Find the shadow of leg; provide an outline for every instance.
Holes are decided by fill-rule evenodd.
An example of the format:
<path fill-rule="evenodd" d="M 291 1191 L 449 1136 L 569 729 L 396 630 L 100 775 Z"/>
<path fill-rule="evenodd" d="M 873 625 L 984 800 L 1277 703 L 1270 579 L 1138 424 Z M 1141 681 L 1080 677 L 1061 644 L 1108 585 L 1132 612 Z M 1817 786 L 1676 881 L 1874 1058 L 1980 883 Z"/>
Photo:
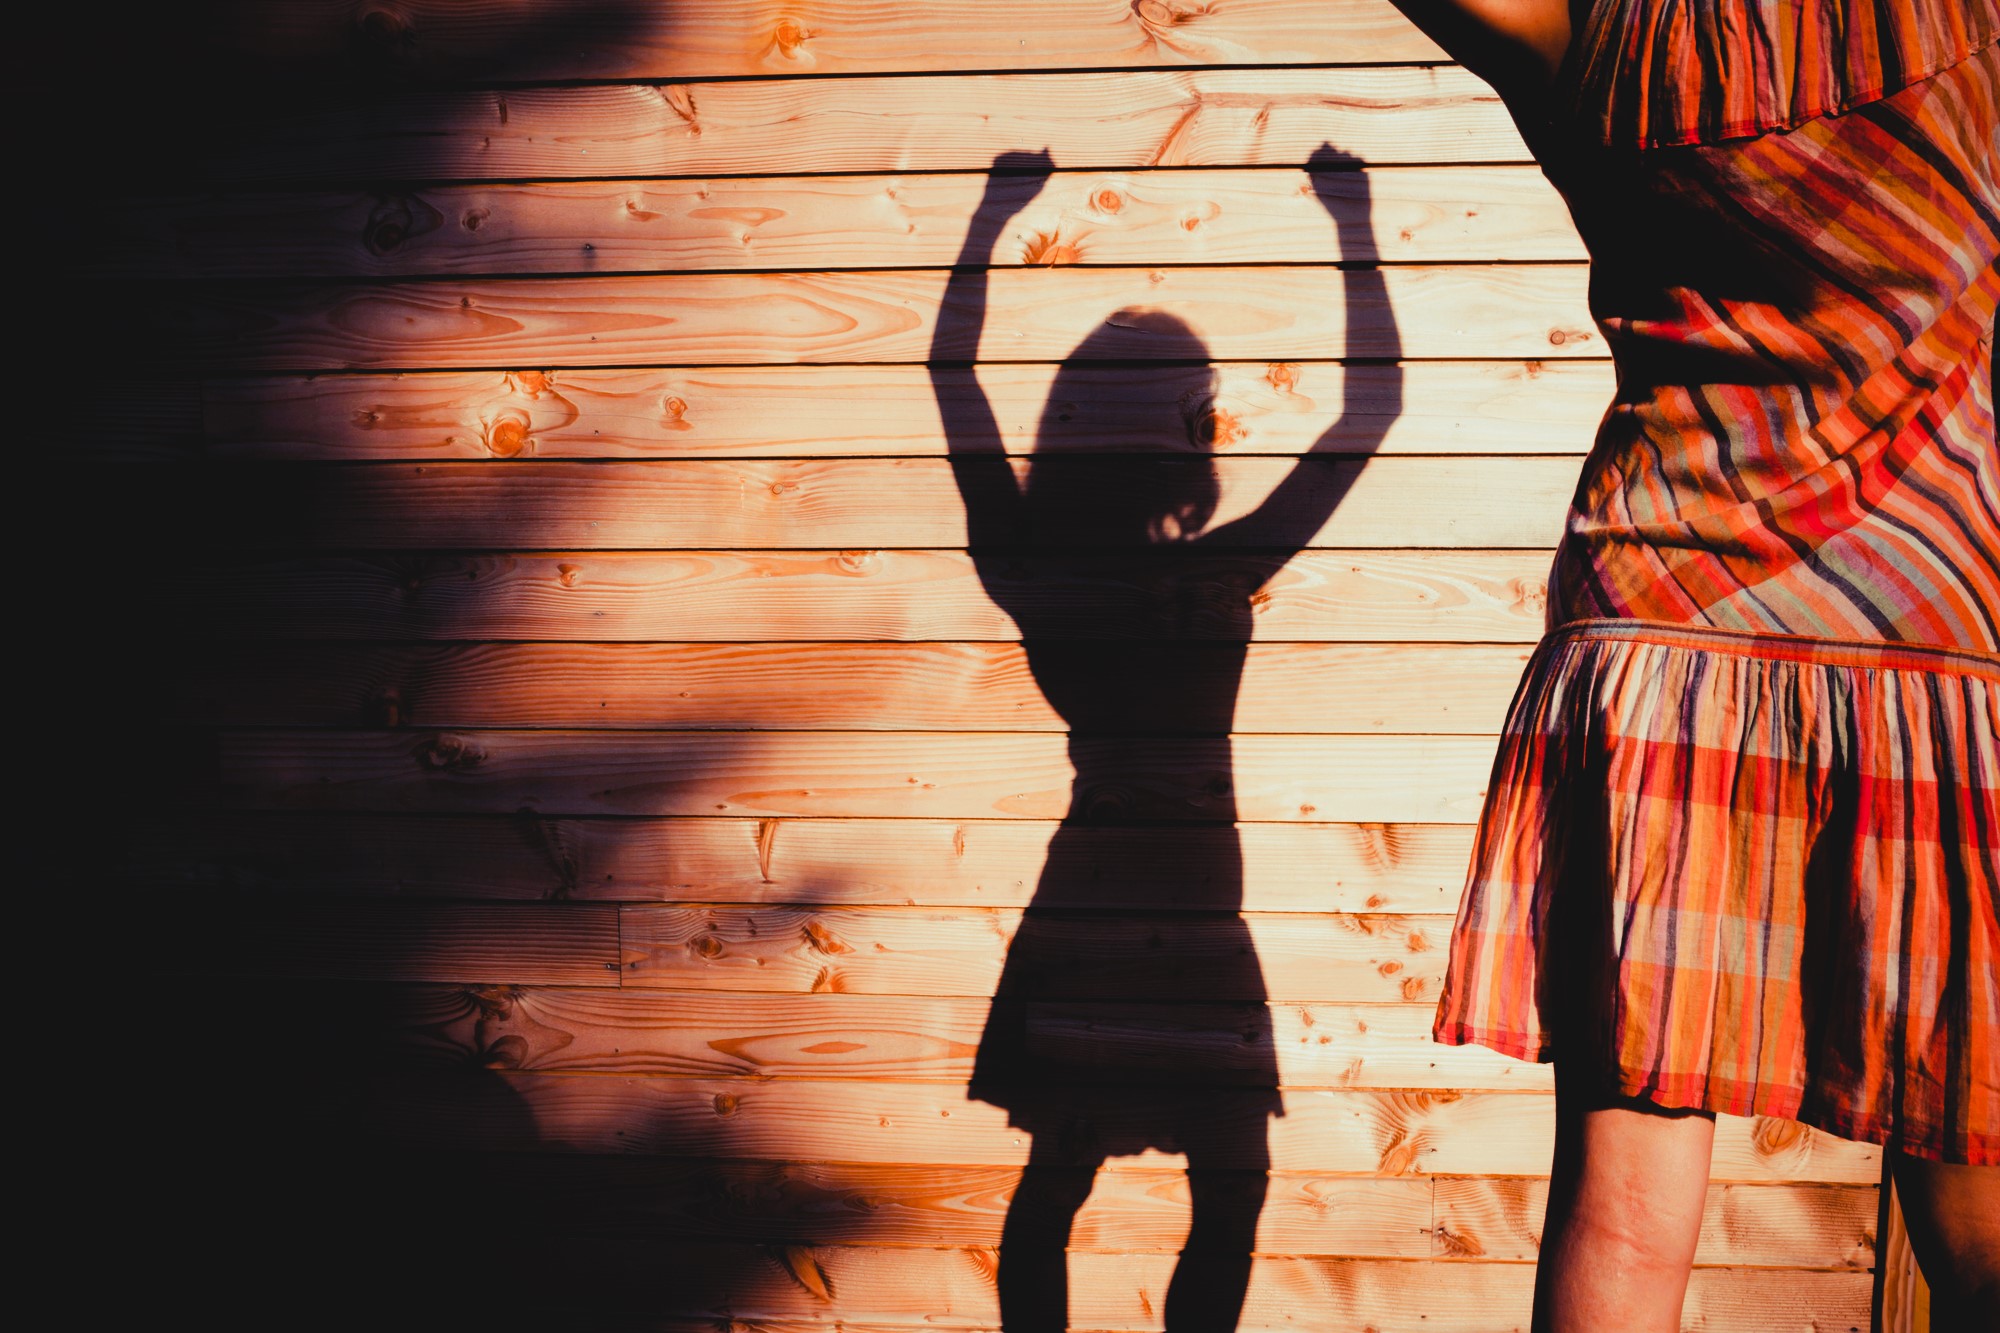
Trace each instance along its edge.
<path fill-rule="evenodd" d="M 1164 1324 L 1169 1333 L 1227 1333 L 1237 1327 L 1247 1292 L 1258 1223 L 1267 1188 L 1268 1150 L 1260 1135 L 1251 1163 L 1243 1161 L 1250 1144 L 1238 1144 L 1228 1155 L 1232 1169 L 1217 1169 L 1206 1165 L 1211 1156 L 1190 1144 L 1188 1151 L 1192 1222 L 1190 1232 L 1166 1294 Z"/>
<path fill-rule="evenodd" d="M 1062 1333 L 1067 1324 L 1067 1248 L 1074 1219 L 1089 1194 L 1095 1173 L 1095 1165 L 1044 1165 L 1032 1163 L 1025 1168 L 1005 1220 L 998 1260 L 997 1283 L 1002 1325 L 1006 1333 Z"/>

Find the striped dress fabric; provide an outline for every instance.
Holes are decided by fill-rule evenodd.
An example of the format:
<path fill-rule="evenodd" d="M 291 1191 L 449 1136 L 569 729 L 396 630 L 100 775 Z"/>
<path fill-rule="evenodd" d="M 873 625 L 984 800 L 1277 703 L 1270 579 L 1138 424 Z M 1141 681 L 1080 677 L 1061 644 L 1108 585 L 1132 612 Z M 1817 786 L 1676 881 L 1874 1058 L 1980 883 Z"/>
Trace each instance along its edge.
<path fill-rule="evenodd" d="M 1550 580 L 1550 628 L 1517 692 L 1494 767 L 1436 1022 L 1437 1039 L 1598 1068 L 1615 1091 L 1666 1106 L 1782 1116 L 1940 1161 L 2000 1163 L 2000 453 L 1996 455 L 1992 360 L 2000 235 L 2000 0 L 1925 0 L 1892 6 L 1837 0 L 1598 0 L 1559 79 L 1557 123 L 1528 137 L 1592 253 L 1591 306 L 1618 366 L 1618 389 L 1584 469 Z"/>

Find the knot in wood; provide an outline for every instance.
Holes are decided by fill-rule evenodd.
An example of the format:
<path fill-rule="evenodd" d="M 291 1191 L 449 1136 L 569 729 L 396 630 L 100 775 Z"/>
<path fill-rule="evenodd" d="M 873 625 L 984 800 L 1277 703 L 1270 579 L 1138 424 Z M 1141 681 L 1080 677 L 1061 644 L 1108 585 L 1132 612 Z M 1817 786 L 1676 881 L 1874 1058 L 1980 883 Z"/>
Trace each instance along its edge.
<path fill-rule="evenodd" d="M 1482 1244 L 1473 1236 L 1454 1233 L 1448 1226 L 1440 1224 L 1434 1230 L 1434 1234 L 1444 1254 L 1452 1257 L 1471 1258 L 1482 1256 L 1485 1252 Z"/>
<path fill-rule="evenodd" d="M 871 550 L 849 550 L 839 552 L 835 558 L 835 564 L 840 572 L 855 575 L 864 575 L 873 573 L 878 561 L 878 552 Z"/>
<path fill-rule="evenodd" d="M 670 85 L 659 90 L 662 100 L 673 113 L 686 123 L 689 137 L 698 137 L 701 133 L 701 128 L 697 122 L 698 111 L 695 99 L 690 89 L 683 85 Z"/>
<path fill-rule="evenodd" d="M 1762 1155 L 1771 1156 L 1799 1147 L 1807 1132 L 1806 1127 L 1798 1122 L 1773 1116 L 1758 1116 L 1752 1132 L 1753 1147 Z"/>
<path fill-rule="evenodd" d="M 792 17 L 782 17 L 776 24 L 773 35 L 776 44 L 782 53 L 790 55 L 814 34 Z"/>
<path fill-rule="evenodd" d="M 442 733 L 431 737 L 417 747 L 416 756 L 422 766 L 433 771 L 462 771 L 476 766 L 486 760 L 487 754 L 483 748 L 467 738 L 447 733 Z"/>
<path fill-rule="evenodd" d="M 1136 800 L 1132 791 L 1120 785 L 1107 783 L 1091 785 L 1079 794 L 1081 799 L 1077 803 L 1085 821 L 1119 820 L 1129 816 L 1136 806 Z"/>
<path fill-rule="evenodd" d="M 436 230 L 443 222 L 443 215 L 414 195 L 379 197 L 363 226 L 362 243 L 371 254 L 384 255 L 395 251 L 408 240 Z"/>
<path fill-rule="evenodd" d="M 1122 209 L 1123 203 L 1122 197 L 1113 189 L 1105 188 L 1099 190 L 1092 196 L 1091 203 L 1098 211 L 1109 214 L 1116 214 Z"/>
<path fill-rule="evenodd" d="M 1378 1173 L 1385 1175 L 1397 1175 L 1415 1173 L 1418 1160 L 1423 1151 L 1420 1135 L 1409 1139 L 1398 1138 L 1384 1151 L 1378 1164 Z"/>
<path fill-rule="evenodd" d="M 529 1051 L 528 1043 L 524 1037 L 510 1034 L 499 1038 L 492 1043 L 476 1058 L 481 1067 L 492 1069 L 520 1069 L 527 1062 Z"/>
<path fill-rule="evenodd" d="M 364 8 L 356 17 L 354 24 L 359 44 L 363 49 L 378 57 L 397 54 L 413 44 L 414 35 L 408 18 L 399 11 L 385 6 L 376 5 Z"/>
<path fill-rule="evenodd" d="M 525 413 L 510 412 L 502 415 L 484 425 L 482 441 L 488 451 L 496 457 L 511 458 L 532 450 L 533 441 L 530 422 Z"/>
<path fill-rule="evenodd" d="M 851 946 L 842 941 L 819 921 L 808 921 L 801 927 L 806 944 L 814 951 L 825 955 L 836 956 L 854 952 Z"/>
<path fill-rule="evenodd" d="M 1077 263 L 1080 258 L 1080 247 L 1076 242 L 1062 240 L 1059 229 L 1044 233 L 1032 233 L 1024 246 L 1023 263 L 1050 266 Z"/>
<path fill-rule="evenodd" d="M 1205 8 L 1184 9 L 1161 0 L 1134 0 L 1131 8 L 1140 21 L 1148 26 L 1170 28 L 1191 22 L 1207 13 Z"/>

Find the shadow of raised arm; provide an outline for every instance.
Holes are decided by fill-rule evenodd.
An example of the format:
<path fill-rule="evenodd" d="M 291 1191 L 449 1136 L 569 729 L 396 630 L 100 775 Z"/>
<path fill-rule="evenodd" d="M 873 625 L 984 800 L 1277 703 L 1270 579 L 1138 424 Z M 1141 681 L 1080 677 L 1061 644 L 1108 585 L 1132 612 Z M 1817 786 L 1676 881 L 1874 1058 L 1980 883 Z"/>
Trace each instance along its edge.
<path fill-rule="evenodd" d="M 1342 411 L 1254 511 L 1202 533 L 1197 541 L 1214 547 L 1249 548 L 1267 555 L 1275 572 L 1318 533 L 1352 484 L 1353 472 L 1337 477 L 1315 456 L 1329 454 L 1338 445 L 1342 453 L 1368 454 L 1377 449 L 1401 410 L 1401 346 L 1381 269 L 1373 265 L 1345 269 L 1342 287 L 1344 341 L 1350 350 L 1357 342 L 1356 331 L 1372 320 L 1380 324 L 1375 340 L 1386 364 L 1370 379 L 1365 412 L 1354 374 L 1344 376 Z M 1356 159 L 1325 144 L 1308 159 L 1315 194 L 1335 223 L 1341 264 L 1377 257 L 1372 233 L 1369 182 Z"/>
<path fill-rule="evenodd" d="M 1003 542 L 1020 531 L 1024 501 L 1006 456 L 998 423 L 973 370 L 987 309 L 988 273 L 994 243 L 1008 223 L 1040 188 L 1024 189 L 1017 176 L 1047 174 L 1054 165 L 1045 151 L 1006 153 L 997 158 L 940 302 L 929 357 L 929 370 L 946 439 L 953 474 L 965 508 L 969 544 L 976 552 Z"/>

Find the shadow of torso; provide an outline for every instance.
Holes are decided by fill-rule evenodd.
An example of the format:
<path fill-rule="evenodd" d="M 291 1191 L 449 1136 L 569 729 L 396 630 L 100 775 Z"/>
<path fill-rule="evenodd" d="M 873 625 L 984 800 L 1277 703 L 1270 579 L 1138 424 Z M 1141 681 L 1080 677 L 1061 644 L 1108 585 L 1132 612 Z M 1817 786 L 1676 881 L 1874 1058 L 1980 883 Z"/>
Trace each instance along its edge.
<path fill-rule="evenodd" d="M 1261 1140 L 1243 1156 L 1261 1156 L 1262 1116 L 1279 1108 L 1265 981 L 1242 909 L 1243 881 L 1230 733 L 1252 626 L 1250 596 L 1284 558 L 1250 550 L 1219 557 L 1198 536 L 1218 505 L 1218 480 L 1207 452 L 1214 395 L 1204 345 L 1186 331 L 1169 364 L 1134 369 L 1118 409 L 1159 419 L 1121 422 L 1121 434 L 1188 436 L 1194 455 L 1111 458 L 1051 451 L 1056 417 L 1089 390 L 1079 372 L 1102 358 L 1087 339 L 1059 372 L 1009 531 L 1007 551 L 974 550 L 987 593 L 1015 619 L 1036 686 L 1067 727 L 1074 776 L 1068 809 L 1051 839 L 1036 890 L 1012 939 L 977 1057 L 971 1095 L 1007 1109 L 1010 1123 L 1033 1134 L 1037 1159 L 1082 1161 L 1152 1149 L 1187 1151 L 1190 1132 L 1213 1138 L 1217 1111 L 1206 1091 L 1229 1088 L 1231 1133 Z M 1168 827 L 1191 848 L 1172 885 L 1142 882 L 1110 861 L 1127 842 L 1104 834 Z"/>

